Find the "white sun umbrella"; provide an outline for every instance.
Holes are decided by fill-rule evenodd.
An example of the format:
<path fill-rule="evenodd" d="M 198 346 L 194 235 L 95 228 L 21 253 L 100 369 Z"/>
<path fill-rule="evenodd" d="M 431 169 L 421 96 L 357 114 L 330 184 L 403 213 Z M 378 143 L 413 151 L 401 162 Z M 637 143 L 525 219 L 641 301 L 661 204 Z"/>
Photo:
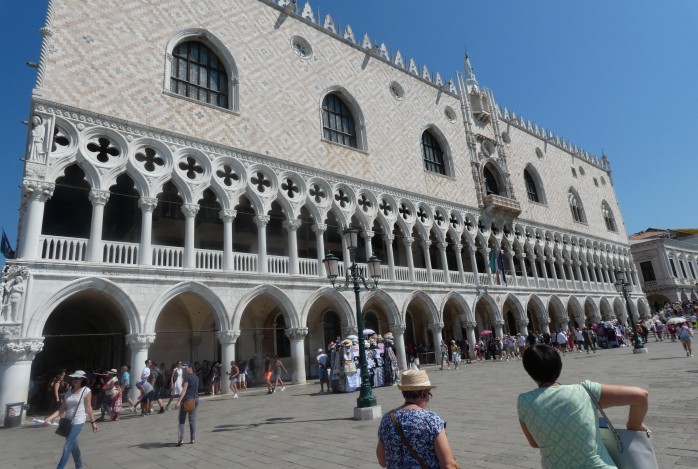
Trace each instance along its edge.
<path fill-rule="evenodd" d="M 352 340 L 358 340 L 358 336 L 354 334 L 350 335 L 349 335 L 345 338 Z"/>
<path fill-rule="evenodd" d="M 669 319 L 667 322 L 667 324 L 680 324 L 686 322 L 686 321 L 685 317 L 681 316 L 680 316 Z"/>
<path fill-rule="evenodd" d="M 363 331 L 364 336 L 369 336 L 375 334 L 375 332 L 373 329 L 369 328 L 364 328 Z"/>

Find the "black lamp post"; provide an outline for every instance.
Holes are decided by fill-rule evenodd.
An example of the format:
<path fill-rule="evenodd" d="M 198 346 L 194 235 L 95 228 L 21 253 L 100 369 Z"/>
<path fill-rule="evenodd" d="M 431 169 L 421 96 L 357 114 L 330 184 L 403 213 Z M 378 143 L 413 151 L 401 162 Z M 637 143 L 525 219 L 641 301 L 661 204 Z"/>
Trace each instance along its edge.
<path fill-rule="evenodd" d="M 361 383 L 360 392 L 357 402 L 357 408 L 373 407 L 377 405 L 377 401 L 372 392 L 366 356 L 365 343 L 363 335 L 363 319 L 360 300 L 361 283 L 367 290 L 376 290 L 381 274 L 381 268 L 380 261 L 375 255 L 367 260 L 370 281 L 360 272 L 355 261 L 355 252 L 358 247 L 358 237 L 360 230 L 351 226 L 343 231 L 343 237 L 350 254 L 351 267 L 346 274 L 346 281 L 344 285 L 334 285 L 339 273 L 339 259 L 331 253 L 327 254 L 323 262 L 326 268 L 327 276 L 336 290 L 346 290 L 353 289 L 355 296 L 358 334 L 359 338 L 359 355 Z"/>
<path fill-rule="evenodd" d="M 630 302 L 628 293 L 630 285 L 625 279 L 625 273 L 619 270 L 615 273 L 617 281 L 614 283 L 616 289 L 624 298 L 626 307 L 626 311 L 633 330 L 633 341 L 634 353 L 646 353 L 647 350 L 642 343 L 638 334 L 635 320 L 630 307 Z"/>

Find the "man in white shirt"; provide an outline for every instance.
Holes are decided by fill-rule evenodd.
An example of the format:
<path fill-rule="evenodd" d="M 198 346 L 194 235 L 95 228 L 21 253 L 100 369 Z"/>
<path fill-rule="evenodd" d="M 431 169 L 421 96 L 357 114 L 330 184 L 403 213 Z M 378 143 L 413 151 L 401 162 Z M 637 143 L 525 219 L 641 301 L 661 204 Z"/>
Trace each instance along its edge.
<path fill-rule="evenodd" d="M 558 349 L 564 354 L 562 355 L 566 355 L 567 347 L 567 336 L 564 331 L 560 330 L 561 331 L 557 333 L 557 341 Z"/>
<path fill-rule="evenodd" d="M 578 353 L 582 353 L 582 348 L 584 341 L 582 332 L 579 328 L 575 328 L 575 340 L 577 345 Z"/>

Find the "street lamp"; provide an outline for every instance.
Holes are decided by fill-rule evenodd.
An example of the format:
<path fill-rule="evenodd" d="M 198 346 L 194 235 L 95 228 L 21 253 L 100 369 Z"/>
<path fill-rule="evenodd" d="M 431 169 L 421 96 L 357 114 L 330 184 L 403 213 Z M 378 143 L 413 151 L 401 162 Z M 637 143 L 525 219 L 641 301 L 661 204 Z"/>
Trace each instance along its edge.
<path fill-rule="evenodd" d="M 335 285 L 336 280 L 339 276 L 339 259 L 329 252 L 323 261 L 325 265 L 328 278 L 336 290 L 348 290 L 353 289 L 355 296 L 357 325 L 359 340 L 359 355 L 361 383 L 359 396 L 357 400 L 357 407 L 355 411 L 355 419 L 362 420 L 377 418 L 381 416 L 380 407 L 377 406 L 377 401 L 372 392 L 366 357 L 365 343 L 363 335 L 363 320 L 360 299 L 361 283 L 368 290 L 376 290 L 381 274 L 380 260 L 375 256 L 371 256 L 367 262 L 370 279 L 365 278 L 364 273 L 360 272 L 355 260 L 355 253 L 358 247 L 358 241 L 359 229 L 350 226 L 343 231 L 343 237 L 350 256 L 351 265 L 346 275 L 346 282 L 342 285 Z"/>
<path fill-rule="evenodd" d="M 626 311 L 633 330 L 633 342 L 634 346 L 633 353 L 647 353 L 648 351 L 641 341 L 638 334 L 636 324 L 630 306 L 629 296 L 628 292 L 630 285 L 625 279 L 625 273 L 619 270 L 615 273 L 617 281 L 614 283 L 616 289 L 624 298 L 626 306 Z"/>

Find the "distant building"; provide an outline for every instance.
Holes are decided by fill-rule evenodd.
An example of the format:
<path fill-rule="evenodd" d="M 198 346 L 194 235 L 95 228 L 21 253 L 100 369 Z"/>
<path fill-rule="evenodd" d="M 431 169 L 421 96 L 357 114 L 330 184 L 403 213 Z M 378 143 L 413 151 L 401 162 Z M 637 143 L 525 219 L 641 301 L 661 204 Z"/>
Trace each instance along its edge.
<path fill-rule="evenodd" d="M 353 292 L 335 292 L 325 277 L 323 259 L 329 250 L 348 266 L 349 254 L 340 234 L 349 224 L 362 230 L 357 261 L 362 265 L 374 254 L 382 260 L 381 289 L 361 294 L 364 323 L 379 333 L 393 332 L 400 367 L 406 367 L 405 345 L 438 346 L 442 337 L 475 340 L 481 330 L 490 329 L 496 334 L 565 329 L 615 317 L 626 321 L 626 307 L 613 286 L 616 271 L 623 271 L 632 284 L 631 309 L 645 317 L 650 310 L 640 289 L 606 155 L 596 157 L 498 104 L 492 91 L 478 84 L 468 57 L 453 81 L 344 25 L 340 32 L 331 16 L 317 19 L 311 5 L 298 6 L 286 0 L 228 0 L 221 2 L 165 2 L 82 0 L 49 0 L 35 88 L 32 96 L 17 255 L 4 272 L 6 304 L 0 349 L 0 413 L 8 402 L 25 400 L 30 375 L 62 367 L 111 368 L 128 362 L 138 374 L 147 357 L 169 364 L 179 359 L 228 361 L 279 353 L 297 384 L 315 372 L 313 353 L 331 340 L 357 331 Z"/>
<path fill-rule="evenodd" d="M 629 236 L 632 255 L 639 275 L 642 289 L 654 313 L 666 303 L 698 299 L 698 229 L 663 229 L 650 228 Z"/>

